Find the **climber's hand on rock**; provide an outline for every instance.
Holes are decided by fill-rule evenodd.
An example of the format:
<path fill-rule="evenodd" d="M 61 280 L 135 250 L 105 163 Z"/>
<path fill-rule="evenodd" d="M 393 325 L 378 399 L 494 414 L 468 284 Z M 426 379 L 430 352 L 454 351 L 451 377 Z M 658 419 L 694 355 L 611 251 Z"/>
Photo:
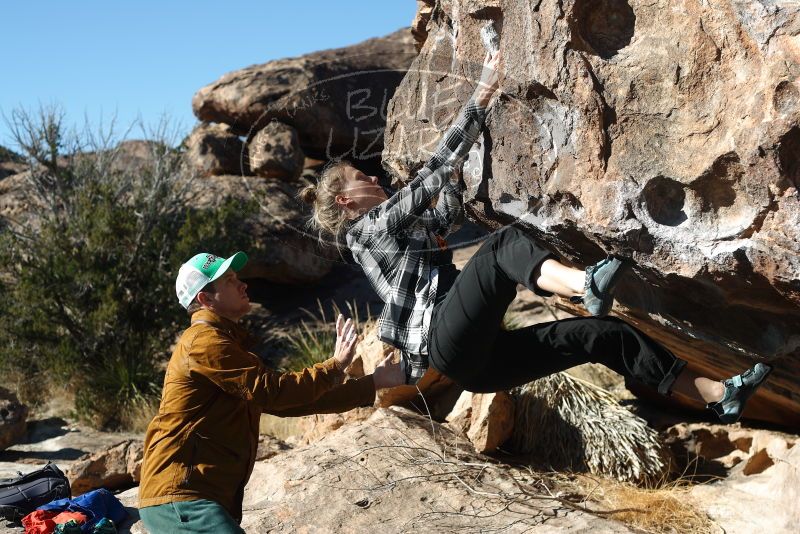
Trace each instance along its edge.
<path fill-rule="evenodd" d="M 498 51 L 494 54 L 487 53 L 484 59 L 482 73 L 476 91 L 476 102 L 483 107 L 487 106 L 492 96 L 499 87 L 500 81 L 500 64 L 502 57 L 502 53 Z"/>

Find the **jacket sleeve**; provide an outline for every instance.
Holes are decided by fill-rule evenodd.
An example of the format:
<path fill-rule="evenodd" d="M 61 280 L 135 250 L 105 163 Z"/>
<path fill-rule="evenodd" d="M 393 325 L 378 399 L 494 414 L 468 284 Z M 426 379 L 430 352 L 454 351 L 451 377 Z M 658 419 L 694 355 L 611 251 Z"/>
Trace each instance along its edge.
<path fill-rule="evenodd" d="M 360 407 L 373 405 L 375 400 L 375 389 L 372 374 L 356 379 L 348 380 L 341 385 L 330 390 L 323 394 L 315 401 L 292 408 L 278 409 L 268 407 L 262 411 L 281 417 L 293 417 L 317 414 L 342 413 Z"/>
<path fill-rule="evenodd" d="M 414 179 L 396 193 L 381 206 L 381 212 L 378 218 L 378 225 L 390 234 L 395 235 L 418 222 L 430 205 L 434 197 L 448 184 L 455 187 L 451 182 L 451 178 L 456 168 L 462 164 L 470 149 L 477 139 L 485 120 L 486 111 L 471 98 L 462 110 L 458 119 L 445 133 L 433 155 L 418 173 Z"/>
<path fill-rule="evenodd" d="M 203 376 L 227 393 L 241 398 L 247 401 L 254 401 L 264 409 L 278 410 L 291 408 L 314 402 L 325 393 L 342 382 L 345 374 L 337 368 L 332 358 L 297 372 L 277 372 L 266 368 L 257 356 L 245 350 L 231 338 L 215 330 L 210 329 L 199 333 L 192 345 L 188 358 L 189 374 Z"/>

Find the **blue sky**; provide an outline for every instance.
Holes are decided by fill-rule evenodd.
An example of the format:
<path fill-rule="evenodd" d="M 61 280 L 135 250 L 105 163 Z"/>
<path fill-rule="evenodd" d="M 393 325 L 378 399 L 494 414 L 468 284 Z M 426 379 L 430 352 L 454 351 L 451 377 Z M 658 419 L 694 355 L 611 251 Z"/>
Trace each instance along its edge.
<path fill-rule="evenodd" d="M 0 37 L 3 76 L 0 82 L 0 111 L 7 116 L 15 108 L 35 109 L 41 104 L 59 104 L 66 111 L 68 123 L 83 125 L 85 115 L 93 125 L 116 113 L 119 124 L 128 125 L 138 117 L 152 125 L 165 113 L 187 132 L 196 121 L 191 112 L 191 99 L 195 91 L 230 71 L 256 63 L 354 43 L 410 25 L 416 8 L 415 0 L 350 0 L 238 1 L 179 0 L 101 1 L 28 0 L 3 3 Z M 12 146 L 6 122 L 0 118 L 0 145 Z"/>

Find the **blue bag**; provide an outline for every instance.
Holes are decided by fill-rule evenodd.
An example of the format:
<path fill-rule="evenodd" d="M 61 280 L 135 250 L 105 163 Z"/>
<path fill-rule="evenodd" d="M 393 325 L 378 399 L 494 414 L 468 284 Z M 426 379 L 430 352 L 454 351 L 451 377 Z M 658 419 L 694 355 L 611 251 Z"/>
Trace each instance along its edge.
<path fill-rule="evenodd" d="M 82 532 L 88 534 L 101 519 L 108 518 L 117 525 L 121 524 L 127 517 L 127 512 L 119 500 L 106 489 L 101 488 L 86 493 L 73 499 L 60 499 L 39 507 L 38 510 L 53 511 L 71 511 L 80 512 L 87 516 L 87 522 L 80 527 Z"/>

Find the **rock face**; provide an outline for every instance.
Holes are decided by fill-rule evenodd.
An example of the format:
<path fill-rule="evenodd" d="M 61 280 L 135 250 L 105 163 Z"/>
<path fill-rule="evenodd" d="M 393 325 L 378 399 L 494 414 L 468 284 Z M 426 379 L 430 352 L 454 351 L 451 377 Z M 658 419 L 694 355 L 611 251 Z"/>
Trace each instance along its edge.
<path fill-rule="evenodd" d="M 325 160 L 340 156 L 352 159 L 366 159 L 379 157 L 383 146 L 383 130 L 385 123 L 385 108 L 416 54 L 413 38 L 407 28 L 384 37 L 368 40 L 353 46 L 316 52 L 300 57 L 277 60 L 232 72 L 198 91 L 192 101 L 194 113 L 200 120 L 229 124 L 234 130 L 251 138 L 270 121 L 276 119 L 297 129 L 303 149 L 310 156 Z"/>
<path fill-rule="evenodd" d="M 243 202 L 255 201 L 258 205 L 257 211 L 251 219 L 250 226 L 260 248 L 252 254 L 241 274 L 242 278 L 256 278 L 279 284 L 300 285 L 316 282 L 331 270 L 333 257 L 331 251 L 321 250 L 314 239 L 308 238 L 302 208 L 296 196 L 299 185 L 254 177 L 226 175 L 196 181 L 198 207 L 214 205 L 227 199 L 239 200 Z"/>
<path fill-rule="evenodd" d="M 89 491 L 102 487 L 110 490 L 125 489 L 139 482 L 143 455 L 143 444 L 141 440 L 126 440 L 108 449 L 79 458 L 68 468 L 65 474 L 69 479 L 73 496 L 77 496 Z"/>
<path fill-rule="evenodd" d="M 24 404 L 20 403 L 15 394 L 7 389 L 0 387 L 0 451 L 19 441 L 26 435 L 26 422 L 28 414 L 28 408 Z"/>
<path fill-rule="evenodd" d="M 490 0 L 454 0 L 440 3 L 426 16 L 430 2 L 420 2 L 420 18 L 429 18 L 423 32 L 416 23 L 418 38 L 425 40 L 420 53 L 389 104 L 383 166 L 400 182 L 413 175 L 473 90 L 485 53 L 478 33 L 489 18 L 500 31 L 505 75 L 501 95 L 492 106 L 481 141 L 484 155 L 477 165 L 478 174 L 466 176 L 468 209 L 475 218 L 492 228 L 517 220 L 566 259 L 585 266 L 612 252 L 632 258 L 638 266 L 620 288 L 618 312 L 668 345 L 695 368 L 717 378 L 729 377 L 758 361 L 772 361 L 777 369 L 744 415 L 800 429 L 800 163 L 800 5 L 793 1 L 753 2 L 725 0 L 711 4 L 690 0 L 645 2 L 640 0 L 544 0 L 531 3 Z"/>
<path fill-rule="evenodd" d="M 277 121 L 272 121 L 259 131 L 248 144 L 248 160 L 250 169 L 253 174 L 269 178 L 287 179 L 291 180 L 299 178 L 302 172 L 305 159 L 296 130 L 292 127 Z"/>
<path fill-rule="evenodd" d="M 247 167 L 247 158 L 244 157 L 243 144 L 239 136 L 233 133 L 229 125 L 201 123 L 195 127 L 186 140 L 186 149 L 185 158 L 188 163 L 200 176 L 223 175 L 240 175 L 249 174 Z"/>
<path fill-rule="evenodd" d="M 746 429 L 738 425 L 721 425 L 687 424 L 683 423 L 669 428 L 666 433 L 669 439 L 686 448 L 690 454 L 696 455 L 709 466 L 720 466 L 727 470 L 727 476 L 721 480 L 692 487 L 690 495 L 725 532 L 751 532 L 755 531 L 781 533 L 796 532 L 800 514 L 800 451 L 797 445 L 798 436 L 783 434 L 771 431 Z"/>

